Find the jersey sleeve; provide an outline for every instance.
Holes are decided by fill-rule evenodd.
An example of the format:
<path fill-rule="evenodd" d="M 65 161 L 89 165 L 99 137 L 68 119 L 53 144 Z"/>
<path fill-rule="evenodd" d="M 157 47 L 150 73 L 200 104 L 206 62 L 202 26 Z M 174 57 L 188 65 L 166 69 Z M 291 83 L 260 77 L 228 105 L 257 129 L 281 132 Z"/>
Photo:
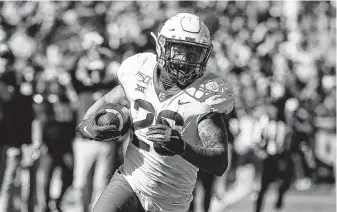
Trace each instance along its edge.
<path fill-rule="evenodd" d="M 201 80 L 192 87 L 188 88 L 186 91 L 192 98 L 198 101 L 207 107 L 205 114 L 212 112 L 223 113 L 227 114 L 232 111 L 235 103 L 235 97 L 233 87 L 229 82 L 218 76 L 212 73 L 202 78 Z"/>
<path fill-rule="evenodd" d="M 223 113 L 228 114 L 233 110 L 235 103 L 235 97 L 232 84 L 226 80 L 214 74 L 209 74 L 202 79 L 198 84 L 191 88 L 187 89 L 187 93 L 194 99 L 201 103 L 203 108 L 202 112 L 198 115 L 197 120 L 198 124 L 206 115 L 213 112 L 218 113 Z"/>
<path fill-rule="evenodd" d="M 205 84 L 205 90 L 214 94 L 205 99 L 205 103 L 210 106 L 210 111 L 213 112 L 223 113 L 227 114 L 230 113 L 233 109 L 235 102 L 235 94 L 234 96 L 233 86 L 227 81 L 219 77 L 212 80 L 206 83 Z"/>
<path fill-rule="evenodd" d="M 117 77 L 119 82 L 122 86 L 127 97 L 131 100 L 135 99 L 135 92 L 134 92 L 137 86 L 137 81 L 136 76 L 138 72 L 146 61 L 147 59 L 147 55 L 145 54 L 141 54 L 141 53 L 130 57 L 124 60 L 121 65 L 117 71 Z"/>
<path fill-rule="evenodd" d="M 126 78 L 131 76 L 135 75 L 136 67 L 137 64 L 141 56 L 140 54 L 136 54 L 136 55 L 129 57 L 123 61 L 118 70 L 117 71 L 117 77 L 119 81 L 122 85 L 123 87 L 123 82 L 125 85 L 126 79 Z"/>

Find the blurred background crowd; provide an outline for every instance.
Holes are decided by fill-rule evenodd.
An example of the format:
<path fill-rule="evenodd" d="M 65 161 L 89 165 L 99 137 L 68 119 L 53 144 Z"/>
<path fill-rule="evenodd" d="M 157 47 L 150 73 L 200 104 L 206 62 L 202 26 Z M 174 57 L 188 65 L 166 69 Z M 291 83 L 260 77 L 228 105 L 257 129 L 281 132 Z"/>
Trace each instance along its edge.
<path fill-rule="evenodd" d="M 291 187 L 298 190 L 306 190 L 315 185 L 335 183 L 336 117 L 336 1 L 254 1 L 248 2 L 218 1 L 172 1 L 168 2 L 124 1 L 111 2 L 90 1 L 28 2 L 0 2 L 0 189 L 0 211 L 41 211 L 62 210 L 63 194 L 79 192 L 74 201 L 84 211 L 88 211 L 123 159 L 124 142 L 104 144 L 76 138 L 75 128 L 91 104 L 115 86 L 117 82 L 109 73 L 117 69 L 125 58 L 140 52 L 155 52 L 155 43 L 149 32 L 157 33 L 165 20 L 179 12 L 191 12 L 201 17 L 210 30 L 214 47 L 207 69 L 223 77 L 233 84 L 237 98 L 235 110 L 227 116 L 231 155 L 231 165 L 225 176 L 218 178 L 201 174 L 200 179 L 204 191 L 206 210 L 212 200 L 228 205 L 233 204 L 258 190 L 262 171 L 261 164 L 265 158 L 256 148 L 263 140 L 254 127 L 274 119 L 286 125 L 286 138 L 274 148 L 265 148 L 266 155 L 273 155 L 283 151 L 289 151 L 296 171 L 291 172 Z M 54 181 L 58 182 L 56 192 L 52 189 Z M 213 189 L 214 182 L 217 186 Z"/>

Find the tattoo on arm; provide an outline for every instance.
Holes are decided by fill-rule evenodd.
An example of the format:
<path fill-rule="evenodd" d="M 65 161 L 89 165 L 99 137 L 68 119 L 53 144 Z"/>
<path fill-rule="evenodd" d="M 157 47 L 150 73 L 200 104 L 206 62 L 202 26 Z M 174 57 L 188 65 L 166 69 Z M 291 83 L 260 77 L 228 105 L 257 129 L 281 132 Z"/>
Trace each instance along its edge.
<path fill-rule="evenodd" d="M 185 152 L 183 156 L 185 159 L 200 169 L 213 174 L 220 176 L 224 173 L 227 168 L 228 164 L 227 134 L 225 125 L 223 120 L 220 114 L 214 114 L 203 119 L 199 121 L 198 126 L 198 131 L 199 137 L 201 141 L 201 145 L 195 145 L 187 144 Z"/>
<path fill-rule="evenodd" d="M 213 153 L 214 154 L 220 154 L 227 150 L 227 134 L 225 125 L 221 116 L 220 115 L 216 115 L 211 118 L 205 119 L 200 122 L 198 126 L 198 130 L 200 139 L 205 150 Z"/>
<path fill-rule="evenodd" d="M 227 136 L 226 127 L 223 119 L 221 115 L 222 114 L 213 114 L 215 115 L 211 115 L 207 118 L 206 118 L 199 122 L 198 128 L 199 136 L 201 140 L 204 147 L 213 147 L 222 146 L 227 140 Z"/>
<path fill-rule="evenodd" d="M 199 136 L 201 140 L 204 147 L 215 147 L 219 146 L 220 142 L 218 141 L 222 140 L 222 138 L 224 135 L 223 136 L 221 132 L 214 132 L 210 131 L 207 127 L 200 127 L 199 130 Z"/>

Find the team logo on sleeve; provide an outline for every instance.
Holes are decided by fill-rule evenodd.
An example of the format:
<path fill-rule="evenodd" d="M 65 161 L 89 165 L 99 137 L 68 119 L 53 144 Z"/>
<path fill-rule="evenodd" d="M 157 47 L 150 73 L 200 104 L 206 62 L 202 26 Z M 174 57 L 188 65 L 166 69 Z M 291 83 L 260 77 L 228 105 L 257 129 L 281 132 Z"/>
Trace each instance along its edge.
<path fill-rule="evenodd" d="M 222 86 L 218 84 L 218 83 L 214 81 L 209 81 L 211 82 L 207 82 L 205 85 L 205 90 L 209 90 L 207 91 L 212 92 L 216 93 L 220 91 L 222 87 Z"/>
<path fill-rule="evenodd" d="M 136 75 L 137 77 L 137 82 L 136 86 L 135 91 L 139 91 L 143 93 L 144 93 L 147 86 L 150 83 L 152 78 L 139 71 L 138 71 Z"/>
<path fill-rule="evenodd" d="M 215 96 L 225 96 L 230 95 L 228 96 L 233 96 L 233 89 L 230 83 L 221 79 L 222 78 L 217 78 L 208 80 L 202 82 L 196 86 L 193 86 L 187 89 L 186 90 L 189 95 L 198 100 L 204 102 L 205 100 Z"/>
<path fill-rule="evenodd" d="M 214 77 L 204 80 L 200 81 L 199 83 L 186 89 L 186 93 L 194 99 L 200 102 L 206 103 L 206 104 L 211 106 L 213 108 L 210 110 L 226 113 L 228 113 L 233 110 L 235 99 L 233 88 L 229 82 L 218 77 Z"/>
<path fill-rule="evenodd" d="M 149 84 L 152 78 L 151 77 L 146 75 L 143 73 L 139 71 L 136 75 L 138 77 L 137 81 L 142 82 L 140 83 L 145 83 L 147 85 Z"/>

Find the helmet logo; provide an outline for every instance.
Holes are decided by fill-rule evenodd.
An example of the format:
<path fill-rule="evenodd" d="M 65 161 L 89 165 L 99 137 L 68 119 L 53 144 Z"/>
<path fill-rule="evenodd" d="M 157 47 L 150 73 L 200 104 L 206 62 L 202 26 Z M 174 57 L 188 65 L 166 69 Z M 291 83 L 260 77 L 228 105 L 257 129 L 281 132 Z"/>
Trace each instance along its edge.
<path fill-rule="evenodd" d="M 200 18 L 194 17 L 186 17 L 186 16 L 181 19 L 181 25 L 183 30 L 189 32 L 196 33 L 200 32 L 201 27 L 201 23 L 199 19 Z"/>

